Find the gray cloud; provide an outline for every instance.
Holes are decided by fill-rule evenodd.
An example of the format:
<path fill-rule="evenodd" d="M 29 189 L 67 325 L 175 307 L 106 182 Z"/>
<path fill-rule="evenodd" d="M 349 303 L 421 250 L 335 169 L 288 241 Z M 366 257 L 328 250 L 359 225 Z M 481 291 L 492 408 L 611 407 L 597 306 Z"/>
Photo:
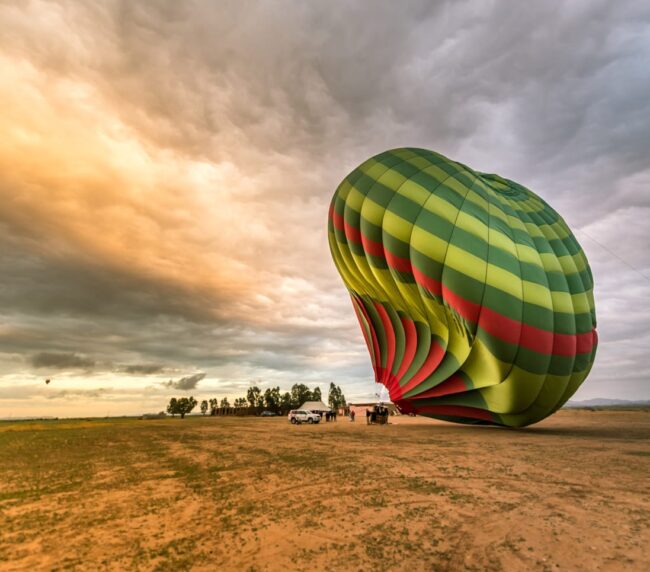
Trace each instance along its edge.
<path fill-rule="evenodd" d="M 32 357 L 31 363 L 34 368 L 62 369 L 90 369 L 95 365 L 95 361 L 89 358 L 72 353 L 60 353 L 40 352 Z"/>
<path fill-rule="evenodd" d="M 187 390 L 196 388 L 199 382 L 206 377 L 206 373 L 201 372 L 192 375 L 183 377 L 176 381 L 169 380 L 168 382 L 163 382 L 162 385 L 166 387 L 182 390 Z"/>
<path fill-rule="evenodd" d="M 168 369 L 164 365 L 158 364 L 134 364 L 130 365 L 122 366 L 121 371 L 128 374 L 141 374 L 148 375 L 160 373 L 164 372 Z"/>
<path fill-rule="evenodd" d="M 105 396 L 112 390 L 100 387 L 100 388 L 84 390 L 83 389 L 73 390 L 64 390 L 52 392 L 47 395 L 47 400 L 68 399 L 93 399 L 106 397 Z"/>

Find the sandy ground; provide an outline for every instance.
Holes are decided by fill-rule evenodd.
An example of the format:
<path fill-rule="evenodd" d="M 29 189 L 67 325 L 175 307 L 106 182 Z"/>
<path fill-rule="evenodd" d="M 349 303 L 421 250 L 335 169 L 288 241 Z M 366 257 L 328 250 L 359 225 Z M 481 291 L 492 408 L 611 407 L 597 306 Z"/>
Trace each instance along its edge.
<path fill-rule="evenodd" d="M 389 426 L 366 426 L 364 420 L 293 426 L 283 419 L 241 418 L 205 418 L 0 424 L 0 570 L 277 570 L 281 569 L 356 570 L 635 570 L 650 570 L 650 412 L 563 411 L 533 428 L 519 430 L 451 425 L 418 418 L 393 418 Z"/>

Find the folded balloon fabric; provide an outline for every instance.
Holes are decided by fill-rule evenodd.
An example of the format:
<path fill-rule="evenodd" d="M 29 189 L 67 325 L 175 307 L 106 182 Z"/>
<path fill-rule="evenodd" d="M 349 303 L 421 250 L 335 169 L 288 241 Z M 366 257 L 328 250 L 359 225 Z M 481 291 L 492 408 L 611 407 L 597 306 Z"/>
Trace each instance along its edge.
<path fill-rule="evenodd" d="M 563 219 L 543 200 L 521 185 L 493 174 L 481 173 L 432 151 L 402 147 L 382 153 L 364 162 L 345 178 L 335 192 L 329 211 L 329 243 L 334 262 L 350 294 L 371 358 L 376 380 L 387 388 L 391 399 L 403 413 L 414 413 L 455 422 L 521 427 L 541 420 L 559 409 L 584 381 L 594 361 L 597 343 L 592 274 L 584 253 Z"/>

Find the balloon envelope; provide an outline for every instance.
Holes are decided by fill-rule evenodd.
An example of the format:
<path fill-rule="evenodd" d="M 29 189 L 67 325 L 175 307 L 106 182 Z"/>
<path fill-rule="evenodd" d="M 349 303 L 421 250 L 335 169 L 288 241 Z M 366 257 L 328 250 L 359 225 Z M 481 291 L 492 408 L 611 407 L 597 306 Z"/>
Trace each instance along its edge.
<path fill-rule="evenodd" d="M 429 150 L 403 148 L 384 152 L 364 162 L 346 177 L 335 192 L 329 211 L 329 243 L 334 262 L 350 294 L 371 358 L 376 380 L 387 388 L 391 399 L 402 412 L 420 414 L 455 422 L 523 426 L 541 420 L 561 407 L 584 381 L 593 363 L 597 344 L 592 275 L 584 253 L 563 219 L 545 202 L 525 187 L 493 174 L 480 173 Z"/>

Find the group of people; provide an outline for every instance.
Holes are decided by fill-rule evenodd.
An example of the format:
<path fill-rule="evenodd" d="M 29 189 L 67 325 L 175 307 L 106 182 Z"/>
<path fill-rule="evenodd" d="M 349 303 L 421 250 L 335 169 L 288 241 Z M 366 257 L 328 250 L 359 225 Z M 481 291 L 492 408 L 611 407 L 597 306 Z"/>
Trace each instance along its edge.
<path fill-rule="evenodd" d="M 336 410 L 333 410 L 326 412 L 323 414 L 321 414 L 321 417 L 324 417 L 326 422 L 332 421 L 336 421 L 337 419 L 337 412 Z"/>
<path fill-rule="evenodd" d="M 389 413 L 388 408 L 381 405 L 375 405 L 370 409 L 366 409 L 366 420 L 367 424 L 379 423 L 380 424 L 386 424 L 388 421 L 388 417 Z"/>
<path fill-rule="evenodd" d="M 366 420 L 367 424 L 378 423 L 383 424 L 387 423 L 389 414 L 388 408 L 382 405 L 375 405 L 371 408 L 366 408 Z M 349 413 L 350 421 L 354 423 L 356 413 L 354 409 L 350 409 Z"/>

